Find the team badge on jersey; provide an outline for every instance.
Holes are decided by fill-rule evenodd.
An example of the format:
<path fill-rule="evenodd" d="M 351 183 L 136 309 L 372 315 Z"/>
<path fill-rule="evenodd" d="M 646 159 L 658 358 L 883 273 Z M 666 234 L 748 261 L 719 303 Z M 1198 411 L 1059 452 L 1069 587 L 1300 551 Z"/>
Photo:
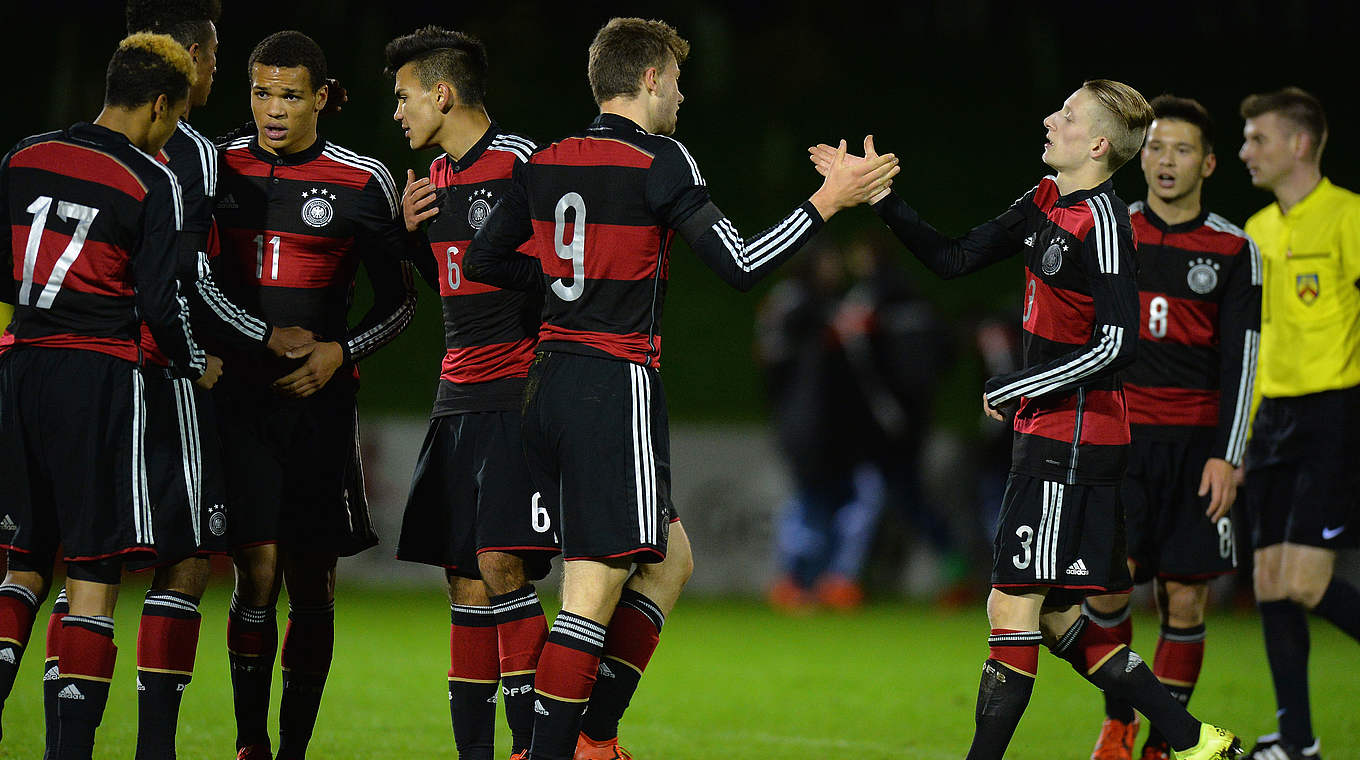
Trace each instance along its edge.
<path fill-rule="evenodd" d="M 492 208 L 490 191 L 484 188 L 478 188 L 469 198 L 470 205 L 468 215 L 468 223 L 474 229 L 481 229 L 490 213 Z"/>
<path fill-rule="evenodd" d="M 1320 294 L 1320 286 L 1318 274 L 1315 273 L 1296 275 L 1296 293 L 1299 299 L 1306 305 L 1311 306 L 1318 298 Z"/>
<path fill-rule="evenodd" d="M 1212 292 L 1218 284 L 1218 271 L 1221 265 L 1208 259 L 1192 259 L 1189 263 L 1189 270 L 1187 274 L 1187 284 L 1192 291 L 1202 295 Z"/>
<path fill-rule="evenodd" d="M 217 504 L 210 507 L 209 528 L 210 532 L 215 536 L 220 537 L 226 534 L 226 522 L 225 505 Z"/>
<path fill-rule="evenodd" d="M 323 188 L 313 188 L 302 193 L 304 203 L 302 207 L 301 216 L 304 223 L 311 227 L 317 228 L 326 226 L 335 217 L 332 202 L 336 200 L 336 196 Z"/>
<path fill-rule="evenodd" d="M 1043 255 L 1041 262 L 1041 268 L 1044 275 L 1049 276 L 1055 275 L 1061 268 L 1063 261 L 1063 255 L 1066 249 L 1066 243 L 1060 240 L 1052 242 Z"/>

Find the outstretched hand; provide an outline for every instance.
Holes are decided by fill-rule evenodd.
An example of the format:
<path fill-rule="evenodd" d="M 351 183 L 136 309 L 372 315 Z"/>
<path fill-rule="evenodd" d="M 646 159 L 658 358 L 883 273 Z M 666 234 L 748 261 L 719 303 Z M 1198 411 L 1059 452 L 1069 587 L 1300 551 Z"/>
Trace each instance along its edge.
<path fill-rule="evenodd" d="M 823 185 L 810 199 L 825 221 L 841 209 L 878 199 L 890 191 L 892 178 L 900 171 L 897 157 L 892 154 L 879 155 L 873 151 L 872 136 L 866 136 L 865 141 L 866 157 L 848 155 L 846 142 L 842 140 L 837 148 L 818 146 L 814 150 L 814 164 L 818 164 L 816 155 L 825 155 L 824 166 L 819 165 L 818 170 L 825 178 Z M 820 152 L 819 148 L 825 148 L 829 153 Z"/>
<path fill-rule="evenodd" d="M 827 176 L 840 149 L 824 144 L 819 144 L 808 148 L 809 158 L 820 175 Z M 852 164 L 863 162 L 871 162 L 881 159 L 874 146 L 873 135 L 866 135 L 863 144 L 864 156 L 857 156 L 847 152 L 844 158 L 845 162 Z M 869 203 L 876 203 L 888 194 L 891 190 L 891 183 L 869 198 Z M 842 141 L 840 146 L 844 147 L 846 142 Z"/>

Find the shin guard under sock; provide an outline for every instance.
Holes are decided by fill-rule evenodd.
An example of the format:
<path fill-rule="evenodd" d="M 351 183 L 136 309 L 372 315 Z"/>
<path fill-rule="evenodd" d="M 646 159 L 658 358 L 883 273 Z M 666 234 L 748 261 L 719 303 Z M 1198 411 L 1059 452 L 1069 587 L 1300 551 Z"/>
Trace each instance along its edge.
<path fill-rule="evenodd" d="M 658 606 L 646 596 L 631 589 L 625 588 L 607 629 L 603 654 L 597 672 L 597 677 L 582 723 L 582 732 L 593 741 L 604 741 L 617 738 L 619 723 L 659 642 L 659 635 L 665 618 Z"/>
<path fill-rule="evenodd" d="M 1119 610 L 1109 614 L 1100 613 L 1084 602 L 1082 606 L 1083 612 L 1093 624 L 1105 629 L 1115 640 L 1130 646 L 1133 639 L 1133 624 L 1130 607 L 1127 603 Z M 1104 696 L 1106 716 L 1127 723 L 1132 723 L 1136 717 L 1132 706 L 1126 701 L 1109 692 L 1105 692 Z"/>
<path fill-rule="evenodd" d="M 138 635 L 137 651 L 138 729 L 136 760 L 162 760 L 175 757 L 175 738 L 182 694 L 192 678 L 201 619 L 196 597 L 172 591 L 152 589 L 145 597 Z"/>
<path fill-rule="evenodd" d="M 529 748 L 531 742 L 535 715 L 533 705 L 535 697 L 533 690 L 536 670 L 548 633 L 546 621 L 540 602 L 532 585 L 527 585 L 510 593 L 491 597 L 490 601 L 496 626 L 501 687 L 507 723 L 512 735 L 512 754 Z"/>
<path fill-rule="evenodd" d="M 1037 671 L 1038 648 L 1042 641 L 1039 631 L 1019 631 L 1007 629 L 993 629 L 989 638 L 989 658 L 984 665 L 975 712 L 975 733 L 967 756 L 968 760 L 1001 760 L 1031 697 Z"/>
<path fill-rule="evenodd" d="M 275 610 L 273 606 L 257 607 L 246 606 L 233 596 L 230 608 L 227 631 L 227 641 L 237 732 L 236 745 L 238 749 L 247 746 L 270 746 L 267 725 L 273 670 L 278 644 L 278 635 Z"/>
<path fill-rule="evenodd" d="M 497 630 L 491 606 L 451 605 L 450 652 L 450 668 L 448 674 L 448 691 L 452 723 L 459 760 L 492 760 L 494 749 L 495 715 L 500 668 Z"/>
<path fill-rule="evenodd" d="M 1277 600 L 1258 603 L 1263 628 L 1266 653 L 1270 668 L 1277 701 L 1277 716 L 1280 733 L 1286 743 L 1299 747 L 1309 747 L 1314 741 L 1311 722 L 1311 710 L 1308 687 L 1308 665 L 1310 642 L 1307 617 L 1302 607 L 1289 600 Z"/>
<path fill-rule="evenodd" d="M 279 747 L 276 760 L 302 760 L 314 729 L 334 649 L 334 601 L 308 607 L 290 602 L 287 629 L 281 652 L 281 663 L 283 670 L 279 725 Z"/>
<path fill-rule="evenodd" d="M 78 616 L 69 614 L 62 620 L 58 654 L 60 671 L 58 680 L 57 707 L 58 736 L 55 760 L 88 760 L 92 757 L 96 729 L 101 723 L 113 674 L 116 651 L 113 640 L 114 627 L 112 618 L 100 616 Z"/>
<path fill-rule="evenodd" d="M 1162 626 L 1154 659 L 1153 673 L 1174 697 L 1184 705 L 1188 704 L 1201 671 L 1205 647 L 1205 625 L 1200 625 L 1188 628 Z M 1151 744 L 1161 744 L 1167 742 L 1155 724 L 1151 728 L 1146 743 Z"/>
<path fill-rule="evenodd" d="M 55 760 L 58 734 L 57 711 L 57 695 L 60 690 L 59 683 L 59 646 L 62 622 L 70 610 L 64 587 L 58 594 L 47 624 L 46 645 L 43 684 L 45 727 L 45 745 L 44 760 Z"/>
<path fill-rule="evenodd" d="M 534 709 L 536 715 L 530 756 L 536 760 L 572 760 L 580 730 L 581 717 L 591 694 L 607 631 L 603 625 L 584 617 L 563 611 L 558 614 L 542 652 L 536 676 Z"/>
<path fill-rule="evenodd" d="M 10 694 L 24 651 L 27 646 L 40 600 L 33 591 L 22 585 L 6 583 L 0 585 L 0 711 Z"/>

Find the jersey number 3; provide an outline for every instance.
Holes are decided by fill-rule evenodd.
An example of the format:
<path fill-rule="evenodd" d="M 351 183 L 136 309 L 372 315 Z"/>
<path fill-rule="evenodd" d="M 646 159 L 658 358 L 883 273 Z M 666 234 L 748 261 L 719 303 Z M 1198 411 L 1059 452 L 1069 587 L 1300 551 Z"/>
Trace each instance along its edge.
<path fill-rule="evenodd" d="M 561 197 L 556 205 L 555 214 L 554 243 L 556 254 L 559 258 L 571 262 L 572 272 L 572 279 L 569 285 L 561 278 L 554 281 L 551 286 L 554 294 L 564 301 L 578 300 L 584 291 L 585 281 L 584 255 L 585 251 L 586 210 L 583 198 L 577 192 L 569 192 Z M 567 223 L 565 213 L 569 210 L 575 211 L 573 216 L 571 242 L 563 242 Z"/>
<path fill-rule="evenodd" d="M 99 211 L 95 208 L 64 201 L 55 202 L 57 218 L 67 222 L 76 221 L 77 225 L 67 245 L 55 263 L 47 281 L 35 301 L 31 293 L 34 282 L 34 275 L 42 238 L 54 200 L 47 196 L 40 196 L 26 208 L 34 217 L 26 243 L 21 286 L 17 298 L 18 304 L 45 309 L 51 308 L 66 276 L 84 246 L 91 226 Z"/>

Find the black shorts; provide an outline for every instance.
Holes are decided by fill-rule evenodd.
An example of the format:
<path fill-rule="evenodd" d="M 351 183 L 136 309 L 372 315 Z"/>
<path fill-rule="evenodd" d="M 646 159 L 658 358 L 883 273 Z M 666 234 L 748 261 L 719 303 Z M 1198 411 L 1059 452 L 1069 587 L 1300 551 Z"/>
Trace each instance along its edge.
<path fill-rule="evenodd" d="M 665 556 L 670 522 L 678 518 L 671 502 L 669 444 L 664 390 L 657 370 L 632 363 L 559 352 L 544 352 L 532 364 L 526 390 L 523 433 L 527 462 L 537 490 L 557 498 L 564 560 L 628 557 L 636 563 L 660 562 Z"/>
<path fill-rule="evenodd" d="M 1197 432 L 1185 440 L 1146 440 L 1135 437 L 1130 447 L 1129 467 L 1121 488 L 1121 499 L 1125 509 L 1129 555 L 1136 565 L 1135 580 L 1141 583 L 1156 577 L 1183 580 L 1206 579 L 1234 571 L 1237 559 L 1234 525 L 1229 515 L 1212 522 L 1205 514 L 1210 498 L 1197 495 L 1205 463 L 1212 452 L 1214 431 L 1210 429 L 1203 433 Z"/>
<path fill-rule="evenodd" d="M 539 580 L 549 572 L 551 558 L 559 552 L 556 509 L 550 500 L 544 500 L 534 488 L 525 460 L 521 436 L 521 414 L 517 411 L 451 414 L 432 419 L 418 459 L 404 514 L 397 550 L 397 559 L 440 566 L 461 577 L 480 579 L 476 556 L 483 551 L 509 552 L 523 557 L 530 580 Z"/>
<path fill-rule="evenodd" d="M 172 378 L 164 369 L 149 367 L 143 370 L 147 408 L 146 427 L 148 478 L 152 496 L 157 556 L 153 562 L 133 562 L 132 569 L 170 565 L 189 557 L 227 553 L 227 511 L 216 417 L 211 395 L 188 380 Z"/>
<path fill-rule="evenodd" d="M 1285 542 L 1336 550 L 1360 546 L 1360 387 L 1294 397 L 1261 399 L 1246 457 L 1247 469 L 1243 505 L 1251 531 L 1254 549 Z"/>
<path fill-rule="evenodd" d="M 227 503 L 232 506 L 227 528 L 229 545 L 234 549 L 274 542 L 295 549 L 350 556 L 378 543 L 368 512 L 360 460 L 355 380 L 338 372 L 325 387 L 306 399 L 283 398 L 266 388 L 223 380 L 214 387 L 226 480 Z"/>
<path fill-rule="evenodd" d="M 145 441 L 146 422 L 142 375 L 133 363 L 94 351 L 47 348 L 17 348 L 0 355 L 0 509 L 0 547 L 32 555 L 35 564 L 51 562 L 59 545 L 67 562 L 119 557 L 152 556 L 155 540 Z"/>
<path fill-rule="evenodd" d="M 1065 606 L 1079 602 L 1085 595 L 1125 591 L 1132 586 L 1126 559 L 1125 524 L 1118 486 L 1068 485 L 1013 472 L 1007 480 L 997 534 L 994 541 L 993 587 L 1004 589 L 1016 587 L 1047 587 L 1046 606 Z"/>

